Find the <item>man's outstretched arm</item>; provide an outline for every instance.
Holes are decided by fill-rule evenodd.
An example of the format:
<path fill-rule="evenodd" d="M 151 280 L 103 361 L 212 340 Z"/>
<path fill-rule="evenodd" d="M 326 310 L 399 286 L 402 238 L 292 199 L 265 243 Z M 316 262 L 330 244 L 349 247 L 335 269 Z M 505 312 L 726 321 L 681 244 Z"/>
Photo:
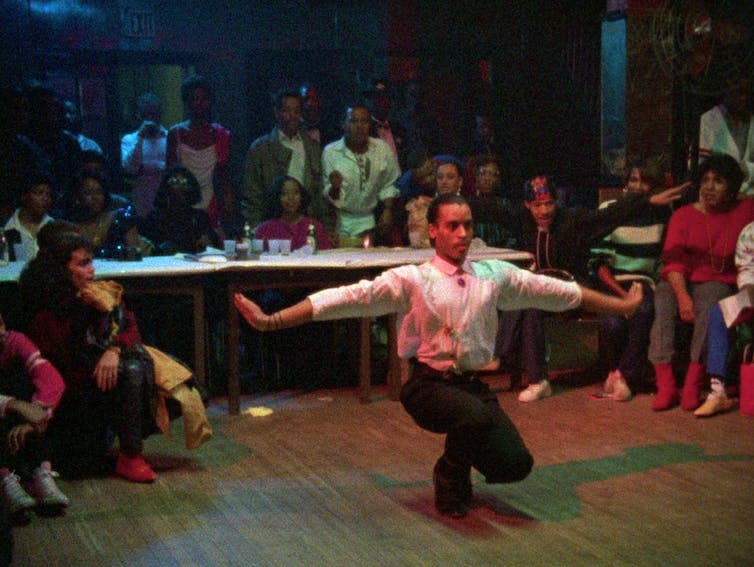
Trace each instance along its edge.
<path fill-rule="evenodd" d="M 313 307 L 311 301 L 307 298 L 292 306 L 281 310 L 270 315 L 265 314 L 258 305 L 239 293 L 234 296 L 234 303 L 236 307 L 245 320 L 255 329 L 262 332 L 271 331 L 275 331 L 300 325 L 311 321 L 313 316 Z"/>
<path fill-rule="evenodd" d="M 643 298 L 643 290 L 640 283 L 634 281 L 625 298 L 605 294 L 580 286 L 582 295 L 582 299 L 581 306 L 586 310 L 603 314 L 623 316 L 630 318 L 639 306 Z"/>

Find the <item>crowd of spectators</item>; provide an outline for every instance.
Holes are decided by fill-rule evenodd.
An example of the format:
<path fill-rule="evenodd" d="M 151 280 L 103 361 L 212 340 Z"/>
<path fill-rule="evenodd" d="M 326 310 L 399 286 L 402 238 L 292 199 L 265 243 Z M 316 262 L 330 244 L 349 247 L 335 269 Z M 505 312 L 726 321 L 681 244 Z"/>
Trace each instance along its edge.
<path fill-rule="evenodd" d="M 677 406 L 705 417 L 731 409 L 730 380 L 725 367 L 732 331 L 722 325 L 717 302 L 736 291 L 737 263 L 748 257 L 740 247 L 750 244 L 754 206 L 749 194 L 752 156 L 752 100 L 749 81 L 734 86 L 721 104 L 702 117 L 699 176 L 692 182 L 674 185 L 647 159 L 628 162 L 624 196 L 597 209 L 561 207 L 557 202 L 557 184 L 545 171 L 532 172 L 518 203 L 501 183 L 501 152 L 488 115 L 476 116 L 473 155 L 432 154 L 408 134 L 417 128 L 393 120 L 390 86 L 381 80 L 341 112 L 339 124 L 322 122 L 320 92 L 314 84 L 280 91 L 271 98 L 274 129 L 254 140 L 247 152 L 242 184 L 235 184 L 229 168 L 232 136 L 228 129 L 212 120 L 214 93 L 205 79 L 192 75 L 180 88 L 187 119 L 168 128 L 161 124 L 161 101 L 149 92 L 138 98 L 139 127 L 121 138 L 120 170 L 112 172 L 99 144 L 83 135 L 76 106 L 42 84 L 2 89 L 0 152 L 0 219 L 10 259 L 28 263 L 21 280 L 27 335 L 8 333 L 0 323 L 0 415 L 5 432 L 1 466 L 5 504 L 19 516 L 36 502 L 60 510 L 69 504 L 52 479 L 51 457 L 70 459 L 104 454 L 108 430 L 121 438 L 116 474 L 139 483 L 154 480 L 155 474 L 141 454 L 143 436 L 151 432 L 149 396 L 154 383 L 133 314 L 125 308 L 117 285 L 93 290 L 92 257 L 135 259 L 154 254 L 197 253 L 240 235 L 234 226 L 248 224 L 256 239 L 290 239 L 294 251 L 314 232 L 319 248 L 373 245 L 431 247 L 426 215 L 433 198 L 446 193 L 464 195 L 473 211 L 477 241 L 489 246 L 515 248 L 532 253 L 535 270 L 622 296 L 633 281 L 643 282 L 644 302 L 632 320 L 603 317 L 601 328 L 608 372 L 601 396 L 623 402 L 645 388 L 653 367 L 657 391 L 652 407 L 656 412 Z M 552 396 L 542 311 L 500 312 L 496 355 L 514 376 L 522 403 Z M 681 373 L 674 365 L 679 325 L 693 325 L 688 368 Z M 22 489 L 14 463 L 22 448 L 28 455 L 30 493 Z M 683 194 L 693 194 L 691 205 L 673 206 Z M 121 173 L 132 176 L 131 190 L 125 192 Z M 705 389 L 712 390 L 700 411 Z"/>

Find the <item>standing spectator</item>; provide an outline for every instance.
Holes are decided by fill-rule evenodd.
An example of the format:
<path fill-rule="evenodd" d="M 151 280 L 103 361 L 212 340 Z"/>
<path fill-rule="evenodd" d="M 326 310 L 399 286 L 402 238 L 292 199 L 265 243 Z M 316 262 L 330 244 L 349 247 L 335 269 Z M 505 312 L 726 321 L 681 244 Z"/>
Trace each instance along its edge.
<path fill-rule="evenodd" d="M 752 94 L 753 85 L 750 78 L 744 78 L 732 83 L 726 91 L 722 102 L 704 113 L 700 119 L 699 150 L 699 160 L 702 164 L 713 152 L 728 154 L 738 162 L 744 173 L 744 178 L 740 191 L 743 195 L 754 196 L 754 119 L 752 118 L 754 101 Z"/>
<path fill-rule="evenodd" d="M 173 126 L 168 130 L 166 168 L 181 165 L 190 170 L 199 182 L 201 193 L 201 200 L 194 207 L 208 212 L 213 227 L 220 227 L 222 219 L 226 224 L 231 223 L 235 208 L 234 202 L 235 196 L 227 168 L 230 155 L 231 135 L 230 131 L 219 124 L 211 121 L 212 94 L 208 84 L 203 77 L 195 75 L 184 80 L 181 87 L 181 96 L 186 109 L 187 120 Z M 222 200 L 222 205 L 218 207 L 218 200 Z"/>
<path fill-rule="evenodd" d="M 131 199 L 138 217 L 146 218 L 152 210 L 155 197 L 163 173 L 165 169 L 167 145 L 167 129 L 161 125 L 162 110 L 160 100 L 153 93 L 144 93 L 137 99 L 137 110 L 141 123 L 138 129 L 134 132 L 124 135 L 121 140 L 121 163 L 125 172 L 134 176 Z"/>
<path fill-rule="evenodd" d="M 80 110 L 77 104 L 70 100 L 65 100 L 63 104 L 65 115 L 66 132 L 76 139 L 82 152 L 87 151 L 94 151 L 104 155 L 104 153 L 100 145 L 94 140 L 86 136 L 82 132 L 83 124 Z"/>
<path fill-rule="evenodd" d="M 393 101 L 388 82 L 381 79 L 374 81 L 370 90 L 365 93 L 371 113 L 372 122 L 370 135 L 384 141 L 391 149 L 401 169 L 405 165 L 406 151 L 406 136 L 405 129 L 401 126 L 393 123 L 390 119 Z"/>
<path fill-rule="evenodd" d="M 19 196 L 26 185 L 28 172 L 45 167 L 45 161 L 42 150 L 26 136 L 28 117 L 28 100 L 21 88 L 15 87 L 1 87 L 0 92 L 0 224 L 8 219 L 18 205 Z"/>
<path fill-rule="evenodd" d="M 74 185 L 82 162 L 82 151 L 76 139 L 70 134 L 65 131 L 65 119 L 63 106 L 53 90 L 45 86 L 37 84 L 28 89 L 27 94 L 29 106 L 29 137 L 41 151 L 41 159 L 37 166 L 41 169 L 50 172 L 53 182 L 53 199 L 56 203 L 63 195 L 67 195 Z"/>
<path fill-rule="evenodd" d="M 371 120 L 369 109 L 359 104 L 347 108 L 344 124 L 344 137 L 325 147 L 322 155 L 324 194 L 337 210 L 337 230 L 340 246 L 357 242 L 375 227 L 375 210 L 379 201 L 383 202 L 384 208 L 377 223 L 383 235 L 387 235 L 393 223 L 392 208 L 399 192 L 395 185 L 401 171 L 390 147 L 384 141 L 369 136 Z"/>
<path fill-rule="evenodd" d="M 323 131 L 321 122 L 322 116 L 322 103 L 319 89 L 313 85 L 305 84 L 300 87 L 299 92 L 300 98 L 302 102 L 302 125 L 311 139 L 317 142 L 321 146 L 329 141 Z"/>
<path fill-rule="evenodd" d="M 471 154 L 476 156 L 480 155 L 497 157 L 500 153 L 497 141 L 495 137 L 494 129 L 491 117 L 485 114 L 478 114 L 474 116 L 475 126 L 473 137 L 473 144 Z"/>
<path fill-rule="evenodd" d="M 310 138 L 301 122 L 302 115 L 301 100 L 297 92 L 290 90 L 283 90 L 274 95 L 273 108 L 276 124 L 271 132 L 256 139 L 251 145 L 247 154 L 245 169 L 245 188 L 242 206 L 244 216 L 251 226 L 255 227 L 261 222 L 265 208 L 265 193 L 279 175 L 288 175 L 297 179 L 310 194 L 310 205 L 306 213 L 322 221 L 327 220 L 327 205 L 322 195 L 321 164 L 322 151 L 318 142 Z"/>

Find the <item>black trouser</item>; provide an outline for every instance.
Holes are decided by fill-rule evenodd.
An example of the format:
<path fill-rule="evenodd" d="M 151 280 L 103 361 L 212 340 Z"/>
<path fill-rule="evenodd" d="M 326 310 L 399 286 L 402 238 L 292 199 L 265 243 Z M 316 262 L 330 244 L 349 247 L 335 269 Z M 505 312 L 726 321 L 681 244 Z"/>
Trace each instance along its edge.
<path fill-rule="evenodd" d="M 457 377 L 436 371 L 420 363 L 415 363 L 411 378 L 402 388 L 400 399 L 404 407 L 420 427 L 433 432 L 447 434 L 444 455 L 449 462 L 462 467 L 472 466 L 481 472 L 489 483 L 515 482 L 524 479 L 529 473 L 533 465 L 533 460 L 515 426 L 502 410 L 494 393 L 472 374 Z"/>
<path fill-rule="evenodd" d="M 96 458 L 104 454 L 109 447 L 111 426 L 118 437 L 121 453 L 131 456 L 141 454 L 143 445 L 143 438 L 153 432 L 153 421 L 151 409 L 151 398 L 154 388 L 151 360 L 141 349 L 138 353 L 130 352 L 121 356 L 118 374 L 118 382 L 115 389 L 107 392 L 101 391 L 92 379 L 81 387 L 66 391 L 48 430 L 53 451 L 57 459 L 78 458 Z"/>

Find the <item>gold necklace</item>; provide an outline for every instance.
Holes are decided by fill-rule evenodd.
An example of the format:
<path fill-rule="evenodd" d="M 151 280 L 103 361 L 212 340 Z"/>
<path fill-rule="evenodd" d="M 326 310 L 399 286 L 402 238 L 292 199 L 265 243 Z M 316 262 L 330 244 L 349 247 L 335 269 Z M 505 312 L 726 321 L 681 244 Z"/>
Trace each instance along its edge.
<path fill-rule="evenodd" d="M 711 267 L 714 273 L 724 273 L 726 266 L 726 257 L 722 256 L 719 270 L 715 264 L 715 259 L 712 250 L 713 245 L 711 231 L 709 223 L 708 213 L 705 211 L 705 224 L 708 240 L 708 254 Z M 729 232 L 726 225 L 724 232 L 723 243 L 722 249 L 724 253 L 727 249 L 727 241 L 728 243 Z"/>

